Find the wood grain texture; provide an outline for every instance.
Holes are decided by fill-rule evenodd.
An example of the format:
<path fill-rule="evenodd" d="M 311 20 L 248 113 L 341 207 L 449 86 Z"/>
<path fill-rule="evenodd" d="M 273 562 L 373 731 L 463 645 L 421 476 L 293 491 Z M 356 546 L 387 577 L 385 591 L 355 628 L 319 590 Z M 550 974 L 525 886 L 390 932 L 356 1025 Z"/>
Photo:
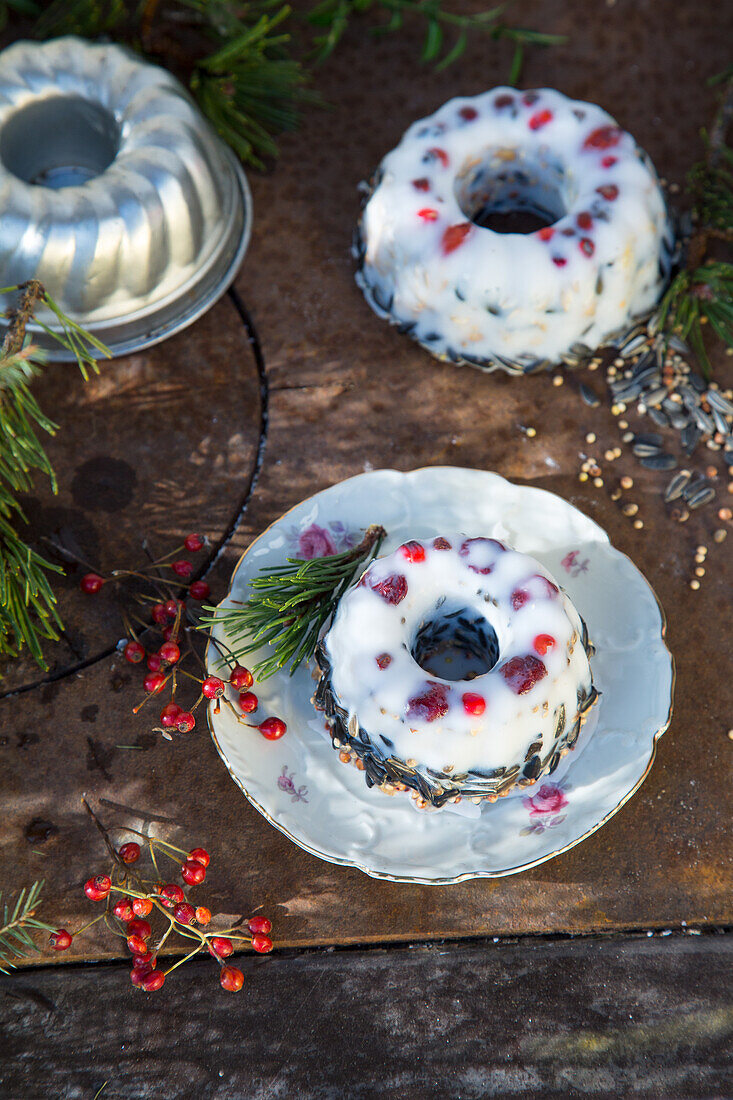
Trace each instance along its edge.
<path fill-rule="evenodd" d="M 80 809 L 81 792 L 119 807 L 104 814 L 138 828 L 152 812 L 162 835 L 185 844 L 205 843 L 214 861 L 204 893 L 214 909 L 240 915 L 259 903 L 273 917 L 278 945 L 359 944 L 495 934 L 603 931 L 731 922 L 730 837 L 723 812 L 730 755 L 731 682 L 728 667 L 730 554 L 711 543 L 716 510 L 703 510 L 681 528 L 668 521 L 659 494 L 665 477 L 643 469 L 627 454 L 608 469 L 603 489 L 576 480 L 588 430 L 598 434 L 597 454 L 618 442 L 618 427 L 607 406 L 588 410 L 568 383 L 556 389 L 547 375 L 518 381 L 437 363 L 371 313 L 354 284 L 348 243 L 358 208 L 357 186 L 413 119 L 433 110 L 451 94 L 479 92 L 508 72 L 509 47 L 473 42 L 460 66 L 438 75 L 420 67 L 417 32 L 365 44 L 362 26 L 349 33 L 338 55 L 318 73 L 332 110 L 307 114 L 301 131 L 282 140 L 282 160 L 270 175 L 253 177 L 255 220 L 251 247 L 236 283 L 254 318 L 266 358 L 271 421 L 262 473 L 241 523 L 213 572 L 214 595 L 223 595 L 238 554 L 284 510 L 327 485 L 371 467 L 451 464 L 485 469 L 556 492 L 592 516 L 650 579 L 669 615 L 669 643 L 679 667 L 675 716 L 644 787 L 608 825 L 571 852 L 518 877 L 438 888 L 380 883 L 304 854 L 265 822 L 235 789 L 204 731 L 172 746 L 156 741 L 130 710 L 139 700 L 139 678 L 112 656 L 75 675 L 2 702 L 0 738 L 0 881 L 6 890 L 46 877 L 44 916 L 74 928 L 90 916 L 80 883 L 101 867 L 102 848 Z M 249 345 L 228 299 L 191 329 L 150 352 L 111 364 L 91 389 L 63 388 L 72 368 L 52 368 L 37 393 L 62 426 L 51 453 L 59 469 L 64 525 L 104 568 L 135 552 L 143 533 L 165 543 L 193 526 L 223 531 L 254 462 L 260 419 L 258 383 Z M 569 35 L 567 45 L 530 54 L 525 85 L 549 85 L 602 104 L 636 135 L 667 179 L 679 182 L 700 150 L 699 127 L 713 113 L 714 95 L 704 78 L 724 67 L 733 12 L 711 3 L 548 3 L 517 3 L 516 21 Z M 138 478 L 128 503 L 114 514 L 75 505 L 73 487 L 79 470 L 98 453 L 132 465 Z M 82 600 L 71 578 L 63 595 L 65 615 L 87 654 L 114 644 L 120 634 L 118 611 L 112 602 Z M 623 473 L 632 474 L 645 528 L 635 532 L 607 492 Z M 67 958 L 114 958 L 118 942 L 91 934 Z M 687 587 L 698 542 L 710 544 L 706 578 L 698 594 Z M 46 528 L 54 502 L 40 495 L 39 529 Z M 38 818 L 54 827 L 45 841 L 31 827 Z M 7 685 L 18 683 L 23 667 L 10 668 Z M 720 357 L 723 378 L 731 378 L 731 360 Z M 691 464 L 703 469 L 711 454 L 703 451 Z M 110 490 L 121 491 L 126 479 L 119 473 Z M 719 503 L 730 499 L 718 478 Z M 603 380 L 586 376 L 602 393 Z"/>
<path fill-rule="evenodd" d="M 14 1100 L 90 1100 L 105 1081 L 104 1100 L 205 1097 L 209 1100 L 367 1100 L 379 1097 L 451 1097 L 469 1100 L 490 1097 L 696 1098 L 730 1095 L 733 1085 L 731 1058 L 733 1019 L 729 979 L 733 953 L 730 937 L 616 938 L 441 946 L 327 953 L 239 960 L 246 986 L 236 997 L 220 990 L 214 961 L 189 964 L 171 976 L 161 992 L 148 996 L 133 988 L 122 965 L 21 973 L 0 985 L 0 1092 Z"/>

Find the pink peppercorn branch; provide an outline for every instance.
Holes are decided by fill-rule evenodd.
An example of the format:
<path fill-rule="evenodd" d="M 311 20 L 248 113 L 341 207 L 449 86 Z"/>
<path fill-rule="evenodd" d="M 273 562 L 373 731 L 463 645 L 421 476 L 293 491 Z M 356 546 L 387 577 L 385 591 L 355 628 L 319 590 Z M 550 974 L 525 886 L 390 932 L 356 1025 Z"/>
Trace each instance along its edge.
<path fill-rule="evenodd" d="M 181 877 L 188 886 L 198 886 L 204 881 L 210 862 L 209 852 L 200 847 L 186 850 L 161 839 L 152 837 L 133 829 L 126 829 L 141 841 L 128 841 L 119 848 L 114 847 L 109 832 L 84 798 L 83 804 L 103 838 L 112 863 L 110 873 L 93 876 L 84 886 L 85 893 L 94 902 L 106 902 L 104 911 L 73 934 L 64 929 L 51 930 L 50 944 L 57 950 L 67 950 L 76 936 L 102 919 L 112 933 L 125 939 L 132 958 L 131 982 L 138 988 L 151 992 L 161 988 L 170 974 L 196 955 L 206 950 L 221 967 L 220 983 L 225 990 L 235 992 L 242 988 L 244 976 L 239 969 L 223 964 L 236 948 L 251 947 L 256 953 L 269 953 L 273 946 L 269 934 L 273 925 L 261 914 L 248 919 L 246 932 L 232 928 L 204 931 L 212 919 L 210 910 L 204 906 L 194 906 L 187 898 L 184 888 L 173 882 L 165 883 L 157 859 L 165 857 L 178 864 Z M 192 949 L 165 970 L 158 967 L 158 957 L 172 934 L 193 942 Z M 157 878 L 145 879 L 136 867 L 145 852 L 149 857 Z M 164 930 L 155 936 L 152 925 L 143 916 L 155 917 Z"/>

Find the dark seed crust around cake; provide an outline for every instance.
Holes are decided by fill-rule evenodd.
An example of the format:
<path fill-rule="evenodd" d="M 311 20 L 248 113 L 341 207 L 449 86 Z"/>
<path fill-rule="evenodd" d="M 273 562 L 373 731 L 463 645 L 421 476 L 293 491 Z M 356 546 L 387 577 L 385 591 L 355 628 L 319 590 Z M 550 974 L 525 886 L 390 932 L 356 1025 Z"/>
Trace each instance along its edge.
<path fill-rule="evenodd" d="M 427 804 L 439 809 L 448 802 L 462 799 L 494 801 L 508 794 L 512 788 L 533 785 L 541 776 L 554 773 L 563 754 L 574 748 L 585 720 L 600 694 L 592 684 L 587 692 L 579 689 L 577 695 L 577 711 L 570 721 L 563 703 L 556 708 L 553 741 L 546 753 L 542 755 L 542 739 L 531 741 L 527 747 L 524 763 L 485 771 L 473 770 L 459 774 L 435 770 L 399 758 L 384 751 L 377 742 L 382 739 L 388 747 L 391 742 L 376 731 L 369 732 L 360 725 L 355 714 L 351 718 L 340 703 L 332 685 L 331 666 L 325 647 L 321 641 L 315 654 L 320 673 L 320 678 L 313 699 L 314 706 L 325 714 L 335 750 L 353 755 L 362 765 L 368 787 L 376 786 L 388 793 L 409 789 Z M 581 616 L 581 643 L 588 657 L 592 656 L 594 649 L 588 638 L 586 625 Z"/>

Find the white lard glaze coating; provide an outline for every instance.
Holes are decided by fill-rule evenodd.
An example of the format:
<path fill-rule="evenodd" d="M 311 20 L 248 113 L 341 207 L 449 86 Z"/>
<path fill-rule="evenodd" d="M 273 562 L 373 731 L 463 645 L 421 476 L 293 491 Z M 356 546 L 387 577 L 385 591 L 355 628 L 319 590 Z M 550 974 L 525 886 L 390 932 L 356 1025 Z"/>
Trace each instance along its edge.
<path fill-rule="evenodd" d="M 511 362 L 556 361 L 576 342 L 595 348 L 655 306 L 669 271 L 673 235 L 655 170 L 629 133 L 622 131 L 611 116 L 596 105 L 570 99 L 550 88 L 524 94 L 511 88 L 498 88 L 475 97 L 451 99 L 432 116 L 414 123 L 380 165 L 377 185 L 362 213 L 363 264 L 356 278 L 374 309 L 398 323 L 415 325 L 411 335 L 439 357 L 504 358 Z M 502 234 L 474 224 L 468 219 L 499 192 L 498 208 L 513 208 L 508 183 L 496 183 L 499 173 L 524 172 L 523 194 L 557 219 L 550 229 L 527 234 Z M 476 179 L 483 166 L 489 174 Z"/>
<path fill-rule="evenodd" d="M 564 704 L 569 728 L 578 714 L 577 690 L 588 691 L 591 685 L 590 665 L 581 641 L 582 625 L 577 610 L 543 567 L 530 556 L 505 548 L 494 539 L 468 539 L 461 535 L 404 544 L 424 550 L 423 560 L 412 560 L 403 548 L 374 561 L 342 599 L 324 645 L 331 664 L 331 685 L 339 703 L 386 753 L 443 772 L 448 765 L 452 774 L 496 768 L 523 761 L 529 744 L 542 738 L 544 756 L 554 741 L 556 708 Z M 422 623 L 440 617 L 439 605 L 468 608 L 487 618 L 499 639 L 499 658 L 493 669 L 468 681 L 451 681 L 426 673 L 410 655 L 415 635 Z M 521 695 L 511 688 L 501 669 L 512 659 L 529 657 L 544 664 L 547 673 Z M 447 704 L 444 713 L 429 719 L 410 703 L 437 685 Z M 468 714 L 463 703 L 464 692 L 482 696 L 486 704 L 482 715 Z M 533 643 L 539 634 L 549 634 L 556 642 L 540 659 Z M 517 609 L 514 597 L 518 590 L 530 597 Z M 450 549 L 435 549 L 435 541 L 450 543 Z M 400 602 L 389 602 L 380 592 L 379 587 Z M 377 658 L 391 657 L 385 668 Z M 394 744 L 385 748 L 382 733 Z"/>

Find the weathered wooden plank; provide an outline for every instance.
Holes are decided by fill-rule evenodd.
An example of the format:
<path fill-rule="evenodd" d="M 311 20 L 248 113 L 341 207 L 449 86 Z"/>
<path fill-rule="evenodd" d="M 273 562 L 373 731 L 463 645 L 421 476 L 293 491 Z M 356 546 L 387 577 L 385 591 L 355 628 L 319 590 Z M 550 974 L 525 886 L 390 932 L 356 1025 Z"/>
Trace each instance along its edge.
<path fill-rule="evenodd" d="M 61 1100 L 90 1100 L 106 1081 L 101 1097 L 117 1100 L 204 1096 L 209 1100 L 340 1100 L 344 1097 L 458 1097 L 469 1100 L 487 1097 L 567 1096 L 692 1098 L 730 1095 L 733 1088 L 733 1009 L 730 986 L 733 943 L 728 935 L 691 938 L 543 940 L 339 952 L 239 960 L 247 981 L 237 998 L 220 990 L 214 962 L 190 964 L 173 974 L 162 991 L 149 997 L 130 986 L 123 966 L 47 969 L 20 974 L 0 983 L 0 1092 L 16 1100 L 53 1096 Z"/>

